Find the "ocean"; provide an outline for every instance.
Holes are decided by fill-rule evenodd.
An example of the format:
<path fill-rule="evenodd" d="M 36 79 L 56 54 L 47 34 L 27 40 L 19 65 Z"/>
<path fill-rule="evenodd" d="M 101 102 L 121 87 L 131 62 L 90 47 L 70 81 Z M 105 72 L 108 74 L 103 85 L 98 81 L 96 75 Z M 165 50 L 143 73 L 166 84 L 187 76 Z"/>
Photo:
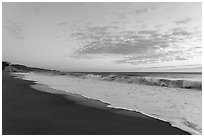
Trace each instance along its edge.
<path fill-rule="evenodd" d="M 45 73 L 32 72 L 28 73 L 15 73 L 15 75 L 21 75 L 21 79 L 36 81 L 37 84 L 43 84 L 48 86 L 54 89 L 60 90 L 71 93 L 78 94 L 91 99 L 99 100 L 105 103 L 109 104 L 108 107 L 117 108 L 140 112 L 151 117 L 164 121 L 169 122 L 173 127 L 177 127 L 192 134 L 202 134 L 202 73 L 179 73 L 173 72 L 169 73 L 163 72 L 162 73 L 156 72 L 91 72 L 81 72 L 59 73 Z"/>

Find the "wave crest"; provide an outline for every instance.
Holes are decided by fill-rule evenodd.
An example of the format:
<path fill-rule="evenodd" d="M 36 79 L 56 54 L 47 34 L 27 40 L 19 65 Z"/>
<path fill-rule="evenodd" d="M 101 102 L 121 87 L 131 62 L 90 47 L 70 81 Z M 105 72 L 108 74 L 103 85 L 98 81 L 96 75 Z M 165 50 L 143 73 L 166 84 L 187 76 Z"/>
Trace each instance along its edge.
<path fill-rule="evenodd" d="M 111 74 L 111 75 L 106 76 L 98 75 L 89 74 L 85 76 L 87 77 L 85 78 L 89 78 L 98 79 L 109 81 L 115 81 L 120 82 L 131 83 L 142 84 L 154 86 L 161 86 L 173 88 L 180 88 L 197 89 L 202 90 L 202 82 L 200 81 L 181 80 L 176 79 L 172 79 L 156 78 L 147 77 L 129 76 L 119 76 Z"/>

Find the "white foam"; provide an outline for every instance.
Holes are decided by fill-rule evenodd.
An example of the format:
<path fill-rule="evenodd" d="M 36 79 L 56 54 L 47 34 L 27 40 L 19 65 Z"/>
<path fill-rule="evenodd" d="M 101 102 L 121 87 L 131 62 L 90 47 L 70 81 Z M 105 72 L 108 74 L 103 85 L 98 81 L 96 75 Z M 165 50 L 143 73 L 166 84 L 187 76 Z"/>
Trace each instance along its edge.
<path fill-rule="evenodd" d="M 127 109 L 128 110 L 141 112 L 147 115 L 161 120 L 170 122 L 174 126 L 187 131 L 192 134 L 202 134 L 202 96 L 202 92 L 195 90 L 162 87 L 150 86 L 138 84 L 129 84 L 125 83 L 104 81 L 93 79 L 85 79 L 72 77 L 68 76 L 50 75 L 46 74 L 31 73 L 26 75 L 25 75 L 24 79 L 37 81 L 41 84 L 45 84 L 53 88 L 81 95 L 88 98 L 99 100 L 106 103 L 110 104 L 109 108 L 110 107 Z"/>
<path fill-rule="evenodd" d="M 127 77 L 114 75 L 113 74 L 105 76 L 99 75 L 87 74 L 89 75 L 82 75 L 83 78 L 95 79 L 99 80 L 114 81 L 128 83 L 133 83 L 149 85 L 158 86 L 162 86 L 174 88 L 191 88 L 195 89 L 202 90 L 202 81 L 199 80 L 200 76 L 201 75 L 196 76 L 198 75 L 194 76 L 193 74 L 191 74 L 181 77 L 175 77 L 177 78 L 168 77 L 168 75 L 164 77 L 153 77 L 147 76 L 149 77 L 137 76 L 125 76 Z"/>

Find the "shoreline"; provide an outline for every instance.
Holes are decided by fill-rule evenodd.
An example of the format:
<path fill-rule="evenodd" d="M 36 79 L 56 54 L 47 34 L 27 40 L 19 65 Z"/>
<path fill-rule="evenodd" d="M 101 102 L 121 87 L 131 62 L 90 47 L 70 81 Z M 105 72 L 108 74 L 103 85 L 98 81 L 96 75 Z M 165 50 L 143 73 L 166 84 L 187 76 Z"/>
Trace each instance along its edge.
<path fill-rule="evenodd" d="M 190 134 L 177 128 L 172 127 L 169 123 L 165 122 L 149 117 L 138 112 L 131 112 L 127 110 L 118 109 L 106 107 L 107 104 L 100 102 L 95 105 L 97 101 L 93 101 L 89 99 L 80 98 L 76 97 L 75 99 L 68 94 L 64 99 L 64 95 L 52 94 L 50 93 L 40 92 L 30 87 L 32 84 L 36 85 L 34 82 L 15 78 L 7 73 L 3 72 L 2 74 L 3 78 L 2 91 L 3 91 L 2 96 L 2 126 L 3 130 L 2 134 L 6 135 L 17 134 L 23 134 L 27 135 L 36 134 L 46 134 L 73 135 L 91 134 L 100 135 L 105 135 L 109 134 L 116 135 L 160 135 L 169 135 Z M 100 106 L 100 109 L 96 108 Z M 89 105 L 93 104 L 93 106 Z"/>
<path fill-rule="evenodd" d="M 79 94 L 71 93 L 65 91 L 54 89 L 48 86 L 49 85 L 37 84 L 37 83 L 33 85 L 30 85 L 30 87 L 35 89 L 39 91 L 46 92 L 48 93 L 61 95 L 65 98 L 69 100 L 71 100 L 80 105 L 84 106 L 91 107 L 108 111 L 112 113 L 118 114 L 121 115 L 129 116 L 134 117 L 138 117 L 137 112 L 145 116 L 140 116 L 143 117 L 148 117 L 165 122 L 169 124 L 173 127 L 174 127 L 193 135 L 199 135 L 199 133 L 193 131 L 189 132 L 187 130 L 185 131 L 185 127 L 179 128 L 177 127 L 173 124 L 169 122 L 164 119 L 159 118 L 155 116 L 150 115 L 138 110 L 137 111 L 133 110 L 130 110 L 126 108 L 114 107 L 107 103 L 102 101 L 89 98 L 83 96 Z"/>

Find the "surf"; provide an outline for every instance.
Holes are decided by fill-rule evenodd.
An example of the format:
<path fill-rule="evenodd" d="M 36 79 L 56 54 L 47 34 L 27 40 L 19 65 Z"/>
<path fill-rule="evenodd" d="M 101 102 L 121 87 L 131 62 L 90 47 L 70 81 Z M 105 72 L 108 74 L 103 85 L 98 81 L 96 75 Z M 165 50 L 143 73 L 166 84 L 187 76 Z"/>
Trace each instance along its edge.
<path fill-rule="evenodd" d="M 101 77 L 101 75 L 96 76 L 92 75 L 80 75 L 76 76 L 70 75 L 58 75 L 54 74 L 34 73 L 33 72 L 24 75 L 23 79 L 28 80 L 36 81 L 36 83 L 41 84 L 47 85 L 54 89 L 61 90 L 67 92 L 81 95 L 87 98 L 98 100 L 111 105 L 107 107 L 120 108 L 132 111 L 136 111 L 157 119 L 168 122 L 173 126 L 179 128 L 188 132 L 192 134 L 202 134 L 202 92 L 194 89 L 177 88 L 173 88 L 157 86 L 151 86 L 143 84 L 128 84 L 124 82 L 116 82 L 116 79 L 110 79 L 113 81 L 103 80 L 101 78 L 110 78 L 110 76 Z"/>

